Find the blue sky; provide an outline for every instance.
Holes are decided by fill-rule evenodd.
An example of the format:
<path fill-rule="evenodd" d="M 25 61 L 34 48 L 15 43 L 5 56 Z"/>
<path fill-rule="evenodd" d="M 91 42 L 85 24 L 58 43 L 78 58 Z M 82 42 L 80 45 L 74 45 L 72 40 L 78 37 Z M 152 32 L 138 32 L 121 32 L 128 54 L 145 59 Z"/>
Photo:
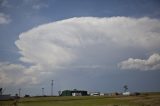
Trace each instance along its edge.
<path fill-rule="evenodd" d="M 5 93 L 15 94 L 20 87 L 23 91 L 23 94 L 41 95 L 41 87 L 45 88 L 45 93 L 49 95 L 50 93 L 50 83 L 53 78 L 55 81 L 54 92 L 56 95 L 58 90 L 71 89 L 82 89 L 90 91 L 111 92 L 116 92 L 114 91 L 123 92 L 123 85 L 127 84 L 130 91 L 160 91 L 159 77 L 160 75 L 159 69 L 160 71 L 160 31 L 159 33 L 160 25 L 160 0 L 80 0 L 0 0 L 0 86 L 6 89 Z"/>

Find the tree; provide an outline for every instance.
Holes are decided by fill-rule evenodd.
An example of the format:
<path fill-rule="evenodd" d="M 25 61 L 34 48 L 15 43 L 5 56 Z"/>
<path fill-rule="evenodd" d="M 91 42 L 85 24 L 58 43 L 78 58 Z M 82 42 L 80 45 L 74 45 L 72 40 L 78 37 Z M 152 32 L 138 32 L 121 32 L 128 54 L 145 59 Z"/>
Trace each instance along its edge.
<path fill-rule="evenodd" d="M 124 85 L 123 88 L 124 88 L 124 92 L 126 92 L 128 90 L 128 86 L 126 85 Z"/>
<path fill-rule="evenodd" d="M 0 95 L 2 95 L 2 90 L 4 89 L 0 88 Z"/>
<path fill-rule="evenodd" d="M 61 96 L 62 92 L 60 91 L 58 91 L 59 96 Z"/>
<path fill-rule="evenodd" d="M 5 90 L 6 89 L 0 88 L 0 95 L 3 95 L 3 93 Z"/>

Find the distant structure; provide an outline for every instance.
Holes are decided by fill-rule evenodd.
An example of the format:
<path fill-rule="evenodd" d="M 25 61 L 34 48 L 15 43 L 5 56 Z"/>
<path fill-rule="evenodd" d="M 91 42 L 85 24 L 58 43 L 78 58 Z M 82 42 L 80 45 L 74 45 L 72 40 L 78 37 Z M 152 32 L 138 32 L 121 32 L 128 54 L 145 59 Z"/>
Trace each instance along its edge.
<path fill-rule="evenodd" d="M 90 96 L 100 96 L 100 92 L 92 92 L 91 91 Z"/>
<path fill-rule="evenodd" d="M 122 94 L 125 96 L 130 96 L 132 94 L 129 92 L 123 92 Z"/>
<path fill-rule="evenodd" d="M 0 95 L 3 95 L 3 93 L 5 90 L 6 89 L 0 88 Z"/>
<path fill-rule="evenodd" d="M 7 94 L 9 95 L 0 95 L 0 100 L 10 100 L 14 98 L 10 96 L 12 95 Z"/>
<path fill-rule="evenodd" d="M 87 96 L 88 95 L 87 91 L 82 90 L 78 90 L 74 89 L 75 90 L 66 90 L 62 91 L 61 95 L 59 96 Z"/>
<path fill-rule="evenodd" d="M 18 89 L 19 97 L 21 96 L 21 88 Z"/>
<path fill-rule="evenodd" d="M 117 92 L 113 92 L 108 95 L 110 96 L 116 96 L 121 95 Z"/>
<path fill-rule="evenodd" d="M 127 96 L 131 95 L 132 94 L 128 91 L 128 87 L 129 86 L 125 85 L 123 87 L 124 89 L 124 93 L 123 91 L 122 95 Z"/>
<path fill-rule="evenodd" d="M 106 94 L 99 92 L 90 92 L 90 94 L 88 95 L 93 96 L 104 96 Z"/>
<path fill-rule="evenodd" d="M 51 85 L 51 96 L 53 96 L 53 81 L 55 80 L 52 80 Z"/>
<path fill-rule="evenodd" d="M 0 100 L 9 100 L 14 98 L 9 95 L 11 94 L 4 94 L 6 95 L 3 94 L 4 90 L 3 88 L 0 88 Z"/>
<path fill-rule="evenodd" d="M 44 96 L 44 88 L 42 88 L 42 96 Z"/>

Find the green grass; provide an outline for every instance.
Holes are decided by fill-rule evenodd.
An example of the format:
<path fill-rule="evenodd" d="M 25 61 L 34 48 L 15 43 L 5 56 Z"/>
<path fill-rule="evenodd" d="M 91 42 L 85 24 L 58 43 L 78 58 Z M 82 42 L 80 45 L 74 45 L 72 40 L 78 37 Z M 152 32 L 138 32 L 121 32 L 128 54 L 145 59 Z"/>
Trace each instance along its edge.
<path fill-rule="evenodd" d="M 52 105 L 57 106 L 104 106 L 109 104 L 126 104 L 127 102 L 126 100 L 125 103 L 124 102 L 123 100 L 114 100 L 113 98 L 101 97 L 47 97 L 45 98 L 36 98 L 29 100 L 31 101 L 25 100 L 26 99 L 20 101 L 20 105 L 18 106 L 28 106 L 26 105 L 31 106 L 54 106 Z"/>
<path fill-rule="evenodd" d="M 21 98 L 18 103 L 18 106 L 160 106 L 160 94 L 154 93 L 150 93 L 152 94 L 145 95 L 145 94 L 138 96 L 125 96 L 127 97 L 121 96 L 110 97 L 104 96 L 94 97 L 90 96 L 78 97 L 35 97 L 25 98 Z M 0 101 L 0 105 L 2 103 L 12 102 L 13 101 Z"/>

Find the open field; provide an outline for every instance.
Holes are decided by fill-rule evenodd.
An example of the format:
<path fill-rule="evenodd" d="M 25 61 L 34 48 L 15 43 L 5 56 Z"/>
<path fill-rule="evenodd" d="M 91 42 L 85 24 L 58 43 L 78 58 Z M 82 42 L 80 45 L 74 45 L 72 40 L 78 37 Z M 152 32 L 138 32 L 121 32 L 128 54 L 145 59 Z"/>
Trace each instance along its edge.
<path fill-rule="evenodd" d="M 76 97 L 39 97 L 21 98 L 18 102 L 18 106 L 160 106 L 160 94 L 158 93 L 154 93 L 152 94 L 136 96 L 116 96 L 112 97 L 104 96 L 90 97 L 92 96 Z M 14 101 L 0 101 L 0 106 L 10 106 L 8 105 L 3 105 L 6 104 L 10 104 Z"/>

